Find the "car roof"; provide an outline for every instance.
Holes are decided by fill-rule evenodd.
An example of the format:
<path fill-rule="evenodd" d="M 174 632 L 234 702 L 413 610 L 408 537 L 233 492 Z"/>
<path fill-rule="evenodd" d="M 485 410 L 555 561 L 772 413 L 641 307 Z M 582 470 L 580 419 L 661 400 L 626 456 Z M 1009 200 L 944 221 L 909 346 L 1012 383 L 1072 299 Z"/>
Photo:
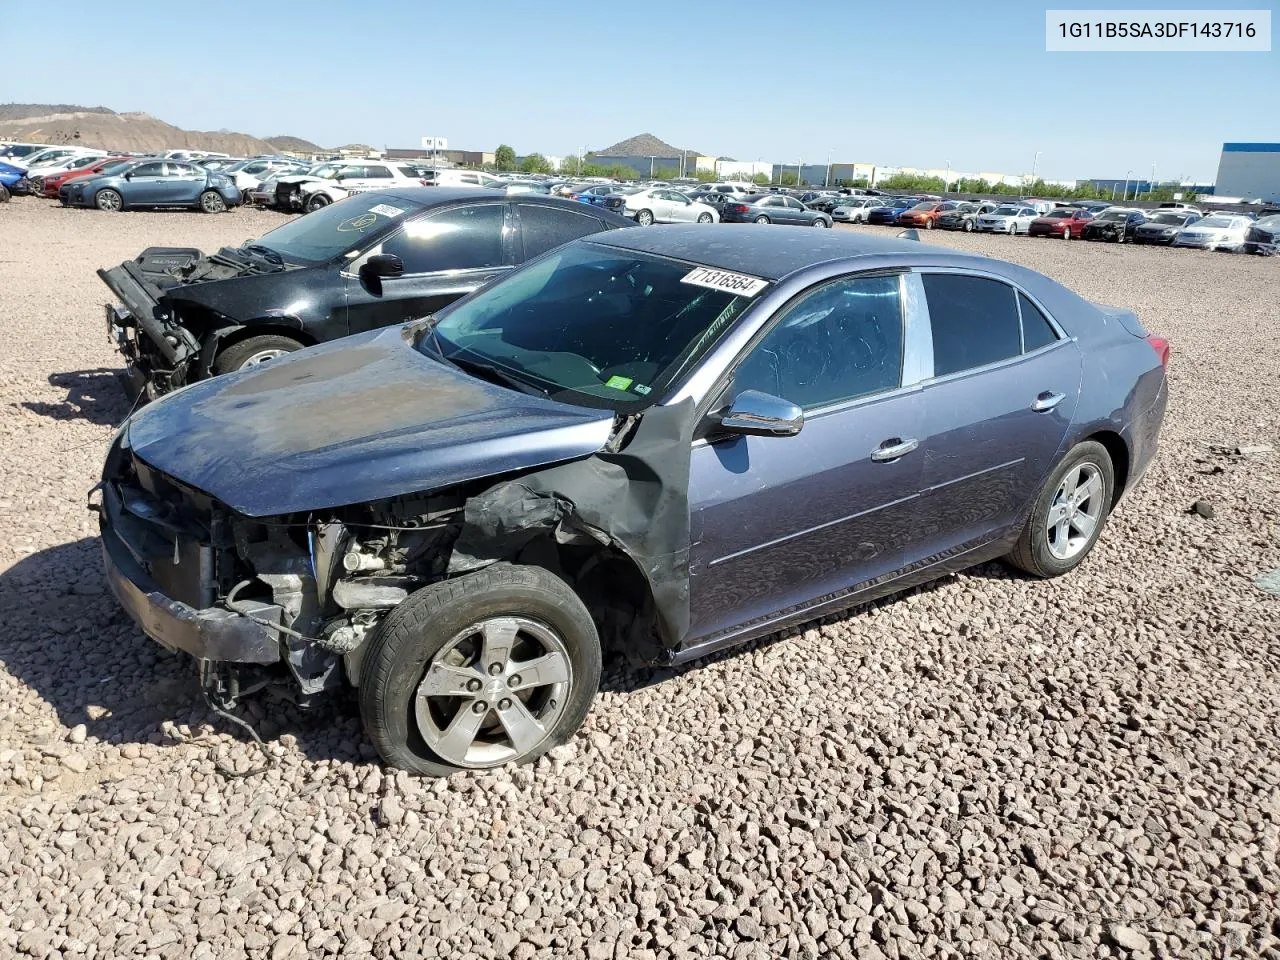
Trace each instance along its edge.
<path fill-rule="evenodd" d="M 507 194 L 504 190 L 479 187 L 402 187 L 396 186 L 373 191 L 377 196 L 398 199 L 414 204 L 422 210 L 451 203 L 485 201 L 556 206 L 578 213 L 604 220 L 610 226 L 634 225 L 633 221 L 614 214 L 598 206 L 590 206 L 577 201 L 534 192 Z"/>
<path fill-rule="evenodd" d="M 589 237 L 586 241 L 624 249 L 681 259 L 719 269 L 743 273 L 775 281 L 820 263 L 878 255 L 905 255 L 939 257 L 981 269 L 990 262 L 984 258 L 952 252 L 937 245 L 923 245 L 919 242 L 879 236 L 869 233 L 748 224 L 724 224 L 709 230 L 705 225 L 681 224 L 634 230 L 622 230 Z"/>

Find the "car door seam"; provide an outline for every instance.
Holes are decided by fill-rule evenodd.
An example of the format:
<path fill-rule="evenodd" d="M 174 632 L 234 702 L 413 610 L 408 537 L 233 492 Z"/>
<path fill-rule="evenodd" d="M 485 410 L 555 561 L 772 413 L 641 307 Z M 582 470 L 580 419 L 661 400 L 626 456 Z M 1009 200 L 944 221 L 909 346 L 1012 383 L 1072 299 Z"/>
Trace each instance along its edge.
<path fill-rule="evenodd" d="M 1018 465 L 1025 461 L 1025 457 L 1020 457 L 1009 461 L 979 470 L 970 474 L 949 480 L 942 483 L 922 488 L 921 495 L 926 494 L 940 490 L 957 483 L 968 481 L 988 473 Z"/>

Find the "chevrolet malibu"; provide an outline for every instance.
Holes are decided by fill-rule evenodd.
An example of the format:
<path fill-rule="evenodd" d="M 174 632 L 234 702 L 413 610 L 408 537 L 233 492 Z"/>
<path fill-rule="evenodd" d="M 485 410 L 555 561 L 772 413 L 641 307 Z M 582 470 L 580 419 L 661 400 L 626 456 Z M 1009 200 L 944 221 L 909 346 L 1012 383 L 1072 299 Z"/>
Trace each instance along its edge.
<path fill-rule="evenodd" d="M 431 317 L 295 352 L 268 365 L 187 386 L 131 416 L 112 443 L 96 493 L 107 579 L 122 608 L 157 642 L 194 656 L 207 693 L 225 706 L 245 692 L 279 683 L 304 702 L 341 683 L 355 684 L 368 735 L 387 764 L 430 775 L 531 760 L 577 731 L 595 697 L 605 649 L 651 665 L 682 663 L 998 556 L 1036 578 L 1066 575 L 1089 555 L 1113 510 L 1151 464 L 1167 400 L 1167 346 L 1129 311 L 1093 304 L 1031 269 L 909 241 L 830 231 L 778 231 L 743 224 L 707 233 L 697 226 L 610 231 L 564 245 Z"/>

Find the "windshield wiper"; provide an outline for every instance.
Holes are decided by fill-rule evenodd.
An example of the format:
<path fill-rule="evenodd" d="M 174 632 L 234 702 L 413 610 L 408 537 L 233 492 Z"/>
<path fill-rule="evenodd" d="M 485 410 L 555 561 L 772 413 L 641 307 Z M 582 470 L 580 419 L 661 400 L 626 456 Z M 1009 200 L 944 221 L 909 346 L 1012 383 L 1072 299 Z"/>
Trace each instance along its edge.
<path fill-rule="evenodd" d="M 284 261 L 279 253 L 267 247 L 257 244 L 246 244 L 241 248 L 247 251 L 258 254 L 263 258 L 276 265 L 283 265 Z"/>
<path fill-rule="evenodd" d="M 499 385 L 506 386 L 525 394 L 547 396 L 549 391 L 539 387 L 535 384 L 514 375 L 499 366 L 485 363 L 460 356 L 458 351 L 446 356 L 441 350 L 440 355 L 442 360 L 464 371 L 488 380 Z M 434 338 L 434 327 L 432 338 L 438 351 L 440 343 Z"/>

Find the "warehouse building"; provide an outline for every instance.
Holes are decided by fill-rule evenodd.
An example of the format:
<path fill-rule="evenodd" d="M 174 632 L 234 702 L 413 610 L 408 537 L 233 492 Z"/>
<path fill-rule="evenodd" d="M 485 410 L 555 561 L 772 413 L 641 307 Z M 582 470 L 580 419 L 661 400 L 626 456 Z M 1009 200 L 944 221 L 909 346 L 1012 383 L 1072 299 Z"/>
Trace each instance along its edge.
<path fill-rule="evenodd" d="M 1280 202 L 1280 143 L 1223 143 L 1214 193 L 1223 197 L 1237 197 L 1247 200 L 1259 199 L 1268 203 Z"/>

